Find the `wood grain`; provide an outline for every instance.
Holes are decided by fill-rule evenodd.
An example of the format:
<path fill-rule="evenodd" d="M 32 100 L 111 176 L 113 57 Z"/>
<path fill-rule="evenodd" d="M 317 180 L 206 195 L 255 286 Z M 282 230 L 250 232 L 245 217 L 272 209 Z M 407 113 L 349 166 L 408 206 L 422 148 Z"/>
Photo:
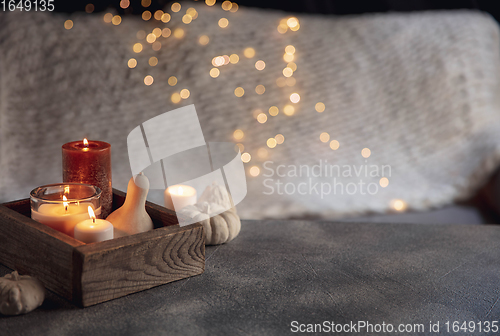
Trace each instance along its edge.
<path fill-rule="evenodd" d="M 90 244 L 76 248 L 78 255 L 78 263 L 82 263 L 81 282 L 81 300 L 80 304 L 84 307 L 116 298 L 177 280 L 203 273 L 205 261 L 205 249 L 203 227 L 199 224 L 193 224 L 185 227 L 173 226 L 162 228 L 136 235 L 114 239 L 99 245 Z"/>
<path fill-rule="evenodd" d="M 73 300 L 73 253 L 74 247 L 84 245 L 83 243 L 40 223 L 34 221 L 9 207 L 24 209 L 29 208 L 29 200 L 10 202 L 7 206 L 0 206 L 0 262 L 8 267 L 16 270 L 21 274 L 28 274 L 37 278 L 50 290 L 70 300 Z"/>
<path fill-rule="evenodd" d="M 106 301 L 166 283 L 203 273 L 205 262 L 205 242 L 202 224 L 196 224 L 180 227 L 175 212 L 149 202 L 146 203 L 146 209 L 155 224 L 155 230 L 96 243 L 86 244 L 31 219 L 30 200 L 26 199 L 0 205 L 0 262 L 9 267 L 17 270 L 22 274 L 29 274 L 41 280 L 48 289 L 84 307 Z M 124 204 L 125 194 L 114 189 L 113 210 Z"/>

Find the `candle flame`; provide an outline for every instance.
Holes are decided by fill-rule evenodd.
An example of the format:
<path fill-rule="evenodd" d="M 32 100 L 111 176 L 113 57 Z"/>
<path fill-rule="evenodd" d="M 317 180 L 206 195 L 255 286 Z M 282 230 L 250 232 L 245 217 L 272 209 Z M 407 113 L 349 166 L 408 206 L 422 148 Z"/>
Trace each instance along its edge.
<path fill-rule="evenodd" d="M 69 203 L 66 201 L 68 200 L 66 196 L 64 194 L 63 197 L 63 205 L 65 209 L 66 213 L 68 210 Z"/>
<path fill-rule="evenodd" d="M 178 188 L 178 193 L 179 195 L 183 195 L 183 188 L 181 187 Z"/>
<path fill-rule="evenodd" d="M 90 217 L 93 220 L 94 224 L 96 219 L 95 214 L 91 206 L 88 206 L 88 213 Z"/>
<path fill-rule="evenodd" d="M 89 144 L 87 139 L 85 137 L 83 140 L 84 147 L 83 150 L 85 152 L 89 151 L 88 144 Z"/>

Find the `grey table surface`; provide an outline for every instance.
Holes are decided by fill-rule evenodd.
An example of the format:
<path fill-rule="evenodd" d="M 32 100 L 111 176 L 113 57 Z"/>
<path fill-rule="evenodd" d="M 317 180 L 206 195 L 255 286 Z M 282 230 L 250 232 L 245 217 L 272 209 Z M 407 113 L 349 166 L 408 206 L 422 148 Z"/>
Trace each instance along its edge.
<path fill-rule="evenodd" d="M 231 243 L 206 249 L 206 269 L 204 274 L 158 287 L 88 308 L 79 308 L 50 292 L 41 308 L 23 316 L 0 317 L 0 335 L 234 335 L 269 335 L 292 334 L 293 322 L 304 324 L 329 322 L 344 323 L 366 321 L 372 324 L 390 323 L 396 327 L 400 324 L 425 324 L 425 335 L 447 334 L 444 323 L 448 321 L 492 321 L 500 319 L 500 226 L 357 223 L 338 223 L 295 221 L 244 221 L 240 235 Z M 429 321 L 440 322 L 440 333 L 434 333 L 429 330 Z M 7 268 L 0 266 L 0 275 L 9 272 Z M 473 335 L 487 334 L 476 330 Z M 459 332 L 452 335 L 468 334 Z"/>

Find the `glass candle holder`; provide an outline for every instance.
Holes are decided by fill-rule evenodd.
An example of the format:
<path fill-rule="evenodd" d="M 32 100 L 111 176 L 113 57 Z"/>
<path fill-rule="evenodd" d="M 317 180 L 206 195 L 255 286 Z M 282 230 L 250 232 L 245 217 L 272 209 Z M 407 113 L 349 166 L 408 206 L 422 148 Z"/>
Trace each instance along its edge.
<path fill-rule="evenodd" d="M 76 224 L 90 218 L 87 207 L 91 206 L 97 218 L 100 218 L 101 210 L 101 189 L 92 185 L 77 183 L 63 183 L 42 186 L 34 189 L 30 192 L 31 218 L 36 221 L 59 231 L 73 237 Z"/>

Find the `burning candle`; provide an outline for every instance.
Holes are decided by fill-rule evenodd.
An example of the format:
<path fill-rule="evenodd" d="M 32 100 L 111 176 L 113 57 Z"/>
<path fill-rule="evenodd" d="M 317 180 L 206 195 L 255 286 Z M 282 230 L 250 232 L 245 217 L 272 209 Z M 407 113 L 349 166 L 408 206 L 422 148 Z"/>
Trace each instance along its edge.
<path fill-rule="evenodd" d="M 74 229 L 74 238 L 81 241 L 85 243 L 91 243 L 103 241 L 113 239 L 113 225 L 108 221 L 101 219 L 97 219 L 92 209 L 92 207 L 88 206 L 88 215 L 90 218 L 83 221 L 77 224 Z"/>
<path fill-rule="evenodd" d="M 32 219 L 68 235 L 73 236 L 74 227 L 80 222 L 88 218 L 87 206 L 91 205 L 96 207 L 96 213 L 99 215 L 101 211 L 99 204 L 100 190 L 93 186 L 81 184 L 68 183 L 70 184 L 57 184 L 44 186 L 34 189 L 31 193 L 31 215 Z"/>
<path fill-rule="evenodd" d="M 102 191 L 101 201 L 102 211 L 102 217 L 107 217 L 112 209 L 112 193 L 111 170 L 111 147 L 109 143 L 98 141 L 85 139 L 82 141 L 76 141 L 67 143 L 62 146 L 63 168 L 63 182 L 72 182 L 85 183 L 99 187 Z"/>
<path fill-rule="evenodd" d="M 197 200 L 197 196 L 196 191 L 193 187 L 185 185 L 176 185 L 169 187 L 165 190 L 164 197 L 165 207 L 171 210 L 177 211 L 185 207 L 185 206 L 195 204 Z"/>

